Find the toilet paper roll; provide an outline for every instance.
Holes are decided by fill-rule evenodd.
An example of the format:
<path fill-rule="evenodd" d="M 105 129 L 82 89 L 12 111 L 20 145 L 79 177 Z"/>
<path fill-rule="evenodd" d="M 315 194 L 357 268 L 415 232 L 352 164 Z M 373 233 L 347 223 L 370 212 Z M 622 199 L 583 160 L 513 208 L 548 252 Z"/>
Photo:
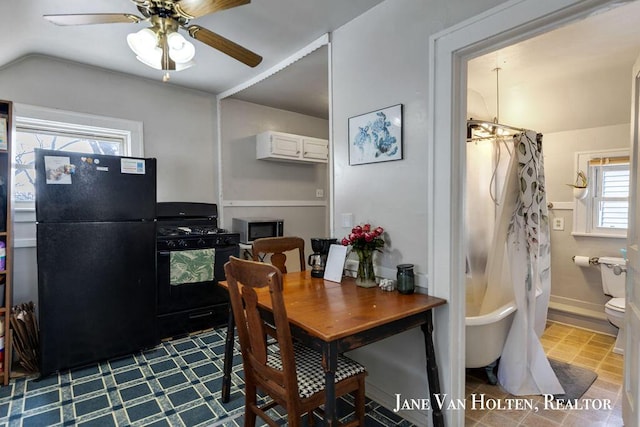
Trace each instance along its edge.
<path fill-rule="evenodd" d="M 574 264 L 580 267 L 589 267 L 590 265 L 590 258 L 587 256 L 575 256 L 574 259 Z"/>

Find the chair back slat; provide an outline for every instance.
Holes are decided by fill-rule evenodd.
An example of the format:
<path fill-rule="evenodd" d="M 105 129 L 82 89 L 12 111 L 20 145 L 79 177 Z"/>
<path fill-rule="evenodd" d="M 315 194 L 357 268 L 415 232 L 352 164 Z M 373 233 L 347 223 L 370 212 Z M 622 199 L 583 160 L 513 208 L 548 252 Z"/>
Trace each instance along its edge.
<path fill-rule="evenodd" d="M 304 248 L 305 244 L 303 238 L 292 236 L 285 237 L 277 237 L 256 239 L 252 244 L 252 256 L 254 261 L 260 261 L 260 254 L 271 254 L 271 264 L 275 265 L 283 274 L 287 273 L 285 252 L 298 249 L 300 268 L 301 271 L 306 271 L 306 266 L 304 252 Z"/>

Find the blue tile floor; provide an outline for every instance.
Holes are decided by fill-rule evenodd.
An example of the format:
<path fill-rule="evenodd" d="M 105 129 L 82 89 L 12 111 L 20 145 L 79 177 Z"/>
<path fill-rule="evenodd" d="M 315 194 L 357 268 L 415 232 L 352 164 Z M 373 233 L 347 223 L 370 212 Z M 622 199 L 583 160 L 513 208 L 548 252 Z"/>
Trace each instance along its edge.
<path fill-rule="evenodd" d="M 226 404 L 221 403 L 220 395 L 226 327 L 197 333 L 187 337 L 164 342 L 153 349 L 126 357 L 74 370 L 61 372 L 42 379 L 31 377 L 12 380 L 8 386 L 0 387 L 0 426 L 78 426 L 89 427 L 100 426 L 243 426 L 244 385 L 241 358 L 237 344 L 234 356 L 231 401 Z M 367 415 L 366 426 L 413 426 L 374 401 L 367 400 Z M 349 396 L 339 402 L 338 409 L 343 420 L 353 416 L 353 407 Z M 281 425 L 286 425 L 286 415 L 282 408 L 277 407 L 271 410 Z"/>

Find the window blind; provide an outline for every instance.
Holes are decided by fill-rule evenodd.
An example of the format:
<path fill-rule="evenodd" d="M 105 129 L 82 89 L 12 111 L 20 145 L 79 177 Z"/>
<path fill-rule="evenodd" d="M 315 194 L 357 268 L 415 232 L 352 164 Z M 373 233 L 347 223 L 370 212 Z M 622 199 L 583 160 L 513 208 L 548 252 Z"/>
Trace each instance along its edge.
<path fill-rule="evenodd" d="M 627 228 L 628 217 L 629 173 L 629 168 L 621 163 L 609 163 L 609 166 L 602 166 L 601 181 L 599 209 L 599 226 L 609 228 Z"/>

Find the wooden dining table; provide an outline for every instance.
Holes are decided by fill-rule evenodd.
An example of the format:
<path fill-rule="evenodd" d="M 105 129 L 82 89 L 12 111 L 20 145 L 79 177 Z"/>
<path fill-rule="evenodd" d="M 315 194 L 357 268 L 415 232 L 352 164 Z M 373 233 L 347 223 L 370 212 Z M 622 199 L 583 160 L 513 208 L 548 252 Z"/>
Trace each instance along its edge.
<path fill-rule="evenodd" d="M 325 421 L 327 426 L 337 425 L 336 411 L 335 378 L 338 354 L 358 348 L 419 326 L 423 330 L 427 364 L 426 368 L 434 426 L 444 426 L 444 419 L 436 398 L 440 391 L 438 368 L 432 335 L 433 328 L 432 309 L 447 302 L 443 299 L 419 293 L 404 295 L 396 291 L 388 292 L 377 287 L 365 288 L 357 286 L 353 278 L 343 278 L 341 283 L 311 277 L 309 271 L 287 273 L 283 275 L 283 294 L 292 336 L 306 345 L 322 353 L 323 368 L 325 373 Z M 234 320 L 230 312 L 225 348 L 224 372 L 222 387 L 222 402 L 228 402 L 230 398 L 231 375 L 234 341 Z M 258 303 L 268 315 L 272 309 L 268 288 L 258 289 Z M 223 281 L 218 284 L 227 289 L 227 283 Z"/>

